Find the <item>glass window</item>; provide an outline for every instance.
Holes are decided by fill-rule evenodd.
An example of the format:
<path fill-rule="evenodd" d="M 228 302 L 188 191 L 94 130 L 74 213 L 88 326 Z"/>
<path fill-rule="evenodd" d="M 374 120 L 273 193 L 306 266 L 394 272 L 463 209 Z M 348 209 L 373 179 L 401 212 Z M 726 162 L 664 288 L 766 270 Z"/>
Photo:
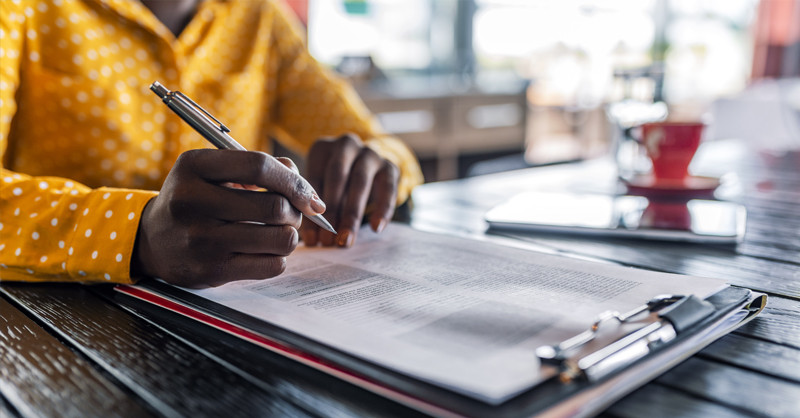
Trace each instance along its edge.
<path fill-rule="evenodd" d="M 344 57 L 363 57 L 370 56 L 378 67 L 385 71 L 428 70 L 441 67 L 452 53 L 453 24 L 451 20 L 443 17 L 455 1 L 413 0 L 311 0 L 309 7 L 309 49 L 318 60 L 332 66 L 338 65 Z"/>

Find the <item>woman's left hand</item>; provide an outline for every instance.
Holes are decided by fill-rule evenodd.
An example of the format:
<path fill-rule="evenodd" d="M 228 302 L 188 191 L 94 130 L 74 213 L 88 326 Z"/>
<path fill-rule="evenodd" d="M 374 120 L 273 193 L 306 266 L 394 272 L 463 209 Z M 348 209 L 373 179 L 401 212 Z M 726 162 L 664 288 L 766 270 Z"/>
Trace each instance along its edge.
<path fill-rule="evenodd" d="M 327 207 L 324 215 L 336 230 L 338 235 L 331 234 L 304 218 L 301 230 L 301 236 L 306 246 L 314 246 L 320 243 L 324 246 L 350 247 L 354 244 L 364 213 L 368 212 L 370 226 L 376 232 L 381 232 L 393 216 L 397 195 L 399 171 L 395 165 L 364 145 L 356 135 L 344 135 L 334 139 L 320 139 L 310 149 L 307 160 L 307 179 L 312 186 L 321 196 Z"/>

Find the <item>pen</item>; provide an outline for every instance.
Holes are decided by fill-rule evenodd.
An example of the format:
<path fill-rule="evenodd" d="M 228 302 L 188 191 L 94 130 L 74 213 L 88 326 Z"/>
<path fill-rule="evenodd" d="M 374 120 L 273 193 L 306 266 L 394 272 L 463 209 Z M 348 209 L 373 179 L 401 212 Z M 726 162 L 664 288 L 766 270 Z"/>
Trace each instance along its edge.
<path fill-rule="evenodd" d="M 230 129 L 188 97 L 179 91 L 170 91 L 157 81 L 153 81 L 150 88 L 165 104 L 213 145 L 220 149 L 228 149 L 245 151 L 247 150 L 229 135 Z M 309 219 L 322 228 L 336 235 L 336 231 L 320 213 L 313 216 L 304 215 Z"/>

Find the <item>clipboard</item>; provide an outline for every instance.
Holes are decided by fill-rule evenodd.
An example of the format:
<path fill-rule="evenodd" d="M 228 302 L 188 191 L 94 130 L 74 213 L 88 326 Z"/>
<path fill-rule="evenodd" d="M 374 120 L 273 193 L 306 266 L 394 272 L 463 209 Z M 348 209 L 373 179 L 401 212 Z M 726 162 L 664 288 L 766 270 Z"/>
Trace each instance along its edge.
<path fill-rule="evenodd" d="M 161 282 L 149 280 L 136 285 L 117 285 L 115 298 L 120 305 L 135 304 L 138 308 L 154 307 L 164 309 L 189 321 L 199 322 L 370 391 L 423 412 L 437 416 L 489 416 L 504 417 L 537 415 L 548 416 L 588 416 L 599 412 L 614 402 L 756 316 L 766 305 L 767 295 L 729 286 L 703 300 L 673 295 L 655 296 L 636 310 L 623 313 L 603 312 L 594 319 L 590 330 L 565 341 L 554 341 L 551 347 L 540 347 L 539 357 L 544 359 L 542 367 L 555 367 L 558 371 L 553 377 L 498 405 L 492 405 L 395 371 L 376 362 L 367 361 L 315 340 Z M 671 338 L 648 338 L 633 334 L 648 326 L 596 347 L 590 347 L 601 329 L 632 321 L 641 316 L 649 317 L 642 324 L 669 324 L 675 332 Z M 612 356 L 635 343 L 652 342 L 644 355 L 626 357 L 624 362 Z M 589 362 L 580 367 L 580 360 L 593 357 L 603 360 L 614 359 L 612 367 L 603 368 L 602 374 L 591 368 L 599 363 Z"/>

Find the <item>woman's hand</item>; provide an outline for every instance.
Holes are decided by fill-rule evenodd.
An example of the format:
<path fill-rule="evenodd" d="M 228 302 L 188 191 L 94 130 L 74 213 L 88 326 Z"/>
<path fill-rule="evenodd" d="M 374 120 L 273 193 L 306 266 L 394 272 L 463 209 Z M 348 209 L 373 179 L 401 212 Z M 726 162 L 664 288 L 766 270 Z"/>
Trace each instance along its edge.
<path fill-rule="evenodd" d="M 325 206 L 309 183 L 300 176 L 290 161 L 280 161 L 264 153 L 254 152 L 203 149 L 184 152 L 172 168 L 159 194 L 147 204 L 140 221 L 131 269 L 133 274 L 157 277 L 172 283 L 189 287 L 217 286 L 233 280 L 266 278 L 278 275 L 285 269 L 286 257 L 296 248 L 302 212 L 311 215 L 325 212 Z M 254 185 L 269 191 L 252 191 Z M 229 187 L 232 184 L 248 185 L 243 187 Z"/>
<path fill-rule="evenodd" d="M 395 208 L 399 171 L 397 167 L 363 144 L 359 138 L 353 135 L 344 135 L 334 139 L 320 139 L 310 149 L 307 160 L 308 181 L 315 189 L 320 191 L 328 209 L 325 215 L 339 234 L 335 236 L 305 219 L 301 231 L 306 246 L 315 246 L 318 242 L 325 246 L 337 245 L 341 247 L 349 247 L 354 244 L 364 213 L 368 212 L 370 227 L 376 232 L 380 232 L 391 219 Z"/>

